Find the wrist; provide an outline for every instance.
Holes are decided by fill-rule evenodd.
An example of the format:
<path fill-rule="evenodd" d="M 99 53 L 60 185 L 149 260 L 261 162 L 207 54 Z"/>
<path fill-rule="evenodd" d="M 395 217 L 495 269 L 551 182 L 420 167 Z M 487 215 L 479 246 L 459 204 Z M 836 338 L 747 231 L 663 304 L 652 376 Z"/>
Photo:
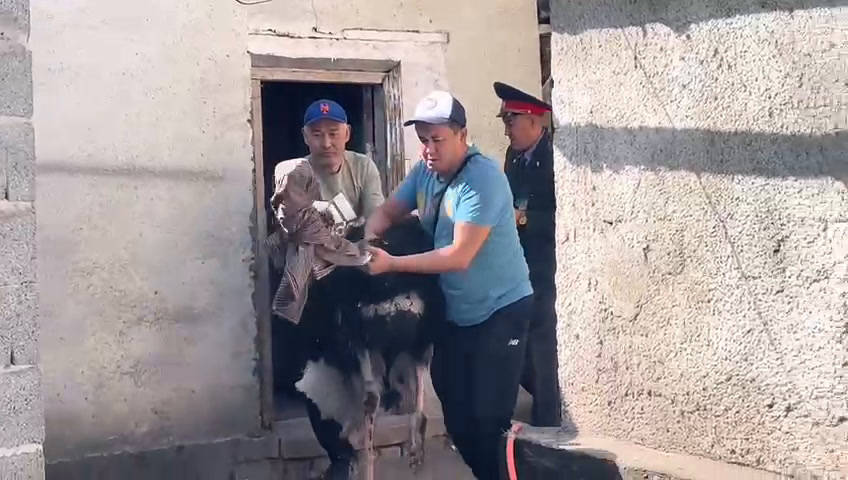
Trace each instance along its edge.
<path fill-rule="evenodd" d="M 392 272 L 398 271 L 400 257 L 399 257 L 392 255 L 388 255 L 387 270 L 387 271 Z"/>

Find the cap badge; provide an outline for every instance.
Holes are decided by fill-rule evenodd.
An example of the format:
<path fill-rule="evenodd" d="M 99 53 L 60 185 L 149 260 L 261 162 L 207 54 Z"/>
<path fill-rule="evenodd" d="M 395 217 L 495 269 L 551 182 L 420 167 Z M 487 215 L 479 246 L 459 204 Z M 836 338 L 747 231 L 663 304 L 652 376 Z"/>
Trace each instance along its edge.
<path fill-rule="evenodd" d="M 321 113 L 325 115 L 329 113 L 330 109 L 329 104 L 325 103 L 321 103 L 320 105 L 320 109 Z"/>
<path fill-rule="evenodd" d="M 424 104 L 425 108 L 429 110 L 435 108 L 437 105 L 437 100 L 435 97 L 431 96 L 424 99 Z"/>

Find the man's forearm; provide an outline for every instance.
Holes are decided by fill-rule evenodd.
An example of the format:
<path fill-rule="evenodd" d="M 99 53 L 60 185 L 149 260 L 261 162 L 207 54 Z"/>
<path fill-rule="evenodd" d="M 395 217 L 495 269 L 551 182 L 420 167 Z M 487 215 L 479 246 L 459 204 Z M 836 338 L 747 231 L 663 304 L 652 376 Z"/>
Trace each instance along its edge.
<path fill-rule="evenodd" d="M 365 227 L 365 238 L 368 239 L 380 237 L 391 225 L 393 222 L 383 207 L 378 207 L 368 219 L 367 219 Z"/>
<path fill-rule="evenodd" d="M 416 273 L 442 273 L 467 270 L 482 247 L 489 234 L 491 227 L 480 225 L 476 225 L 460 221 L 454 227 L 454 242 L 447 246 L 439 248 L 429 252 L 412 255 L 395 257 L 378 248 L 370 248 L 373 256 L 369 265 L 369 271 L 372 275 L 393 271 Z"/>
<path fill-rule="evenodd" d="M 365 227 L 365 235 L 367 239 L 379 237 L 396 221 L 404 215 L 403 207 L 390 197 L 380 206 L 375 210 L 371 216 L 367 219 Z"/>
<path fill-rule="evenodd" d="M 391 270 L 402 272 L 429 274 L 434 274 L 465 270 L 469 267 L 470 261 L 453 245 L 423 253 L 396 257 L 392 257 L 392 263 Z"/>

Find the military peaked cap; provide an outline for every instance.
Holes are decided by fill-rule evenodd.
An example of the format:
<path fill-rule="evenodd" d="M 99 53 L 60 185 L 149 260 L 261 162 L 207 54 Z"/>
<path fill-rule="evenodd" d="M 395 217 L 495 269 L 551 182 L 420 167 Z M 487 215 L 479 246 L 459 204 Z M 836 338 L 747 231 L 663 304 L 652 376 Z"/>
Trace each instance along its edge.
<path fill-rule="evenodd" d="M 552 110 L 552 107 L 548 104 L 537 98 L 509 85 L 499 82 L 494 82 L 493 86 L 496 94 L 502 101 L 501 109 L 497 117 L 501 117 L 508 113 L 541 115 Z"/>

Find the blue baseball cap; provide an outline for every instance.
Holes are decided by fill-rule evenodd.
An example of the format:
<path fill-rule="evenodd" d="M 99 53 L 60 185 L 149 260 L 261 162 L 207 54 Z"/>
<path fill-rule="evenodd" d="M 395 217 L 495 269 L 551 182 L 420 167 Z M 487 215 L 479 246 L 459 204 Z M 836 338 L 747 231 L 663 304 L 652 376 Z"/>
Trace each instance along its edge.
<path fill-rule="evenodd" d="M 345 110 L 337 102 L 326 99 L 318 99 L 308 106 L 304 114 L 304 127 L 322 119 L 327 119 L 342 123 L 348 123 L 348 119 Z"/>

